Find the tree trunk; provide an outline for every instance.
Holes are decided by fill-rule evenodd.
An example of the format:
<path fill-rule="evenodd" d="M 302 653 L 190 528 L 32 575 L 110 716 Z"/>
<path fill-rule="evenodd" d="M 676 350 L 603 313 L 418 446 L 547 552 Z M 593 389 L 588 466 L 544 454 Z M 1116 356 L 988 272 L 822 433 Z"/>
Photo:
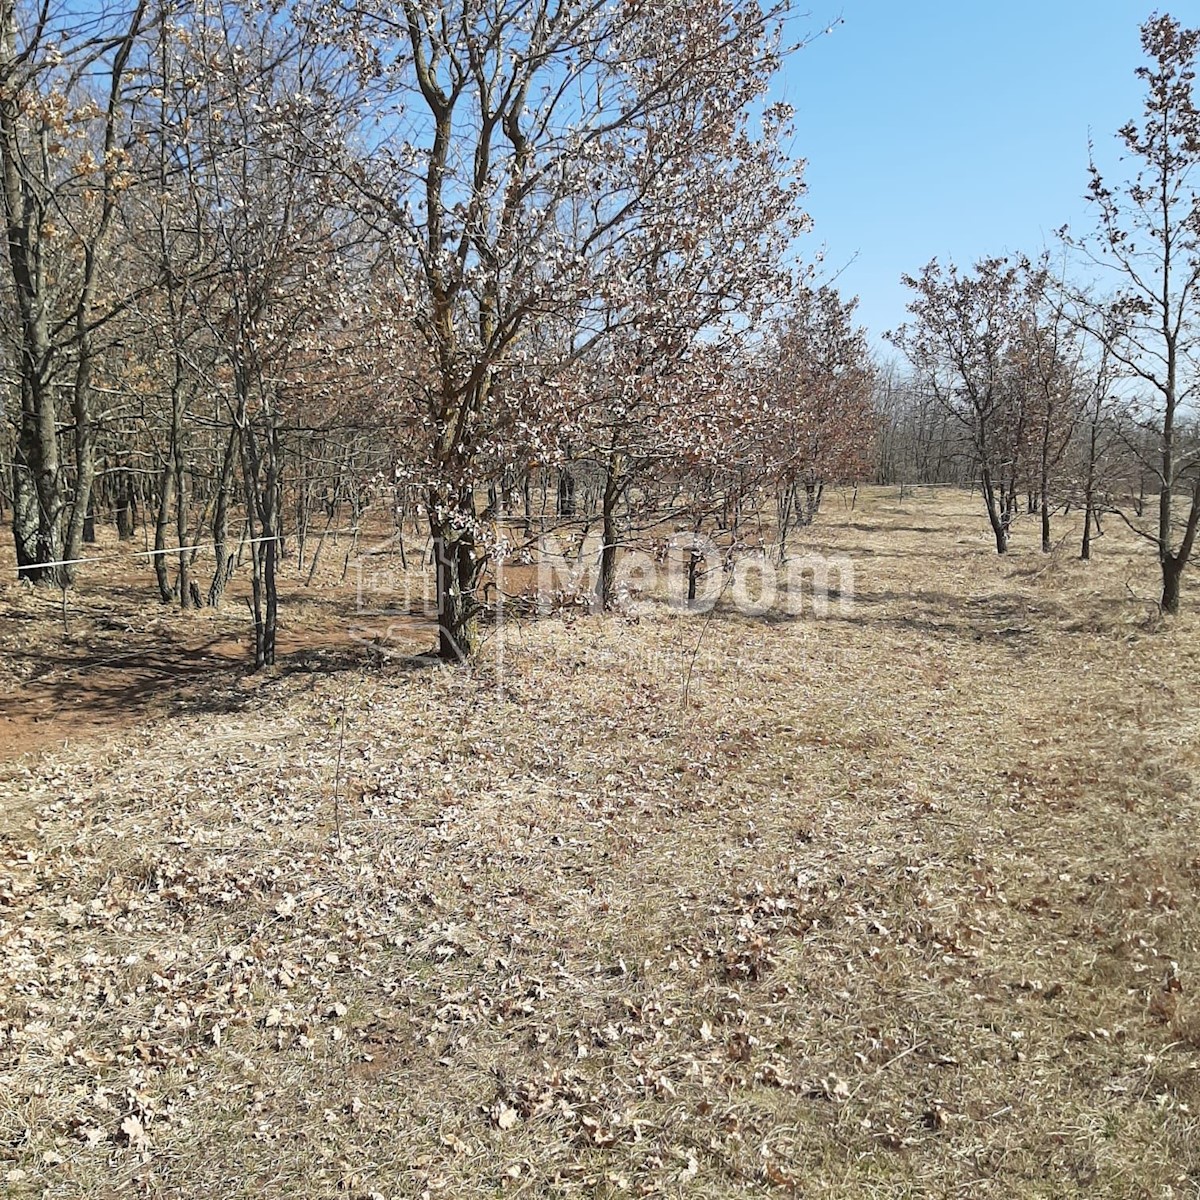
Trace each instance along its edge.
<path fill-rule="evenodd" d="M 1180 606 L 1180 584 L 1184 564 L 1175 555 L 1169 555 L 1162 561 L 1162 592 L 1160 603 L 1163 612 L 1172 615 L 1178 614 Z"/>
<path fill-rule="evenodd" d="M 269 394 L 259 381 L 260 426 L 248 417 L 249 407 L 245 376 L 235 368 L 239 387 L 238 420 L 251 561 L 251 611 L 254 627 L 254 660 L 255 670 L 275 663 L 277 600 L 275 574 L 279 548 L 279 516 L 281 507 L 280 445 L 278 428 L 269 404 Z"/>
<path fill-rule="evenodd" d="M 181 609 L 186 610 L 192 606 L 193 590 L 190 585 L 189 554 L 184 548 L 188 545 L 188 499 L 182 433 L 184 402 L 181 377 L 182 365 L 177 356 L 176 367 L 176 378 L 172 401 L 172 434 L 171 438 L 172 472 L 175 483 L 175 505 L 176 537 L 178 550 L 178 581 L 177 588 Z"/>
<path fill-rule="evenodd" d="M 276 659 L 276 642 L 278 607 L 276 576 L 277 561 L 280 548 L 280 542 L 278 536 L 271 536 L 263 543 L 264 557 L 264 577 L 266 600 L 265 625 L 263 638 L 262 661 L 263 665 L 273 665 Z M 278 526 L 277 495 L 273 488 L 270 517 L 270 526 L 273 531 Z"/>
<path fill-rule="evenodd" d="M 805 500 L 803 526 L 811 525 L 819 511 L 823 495 L 823 484 L 815 481 L 808 481 L 805 485 Z"/>
<path fill-rule="evenodd" d="M 1097 457 L 1097 427 L 1093 419 L 1089 432 L 1088 455 L 1084 485 L 1084 531 L 1083 531 L 1080 557 L 1084 560 L 1091 560 L 1091 525 L 1095 500 L 1095 481 Z"/>
<path fill-rule="evenodd" d="M 327 517 L 326 526 L 322 531 L 310 562 L 310 568 L 305 583 L 305 587 L 311 586 L 320 562 L 322 553 L 333 519 L 333 515 L 331 511 Z M 403 543 L 401 539 L 401 552 L 403 556 Z"/>
<path fill-rule="evenodd" d="M 59 582 L 64 587 L 74 579 L 76 568 L 71 561 L 79 558 L 83 542 L 85 521 L 89 510 L 95 477 L 95 434 L 92 416 L 92 346 L 88 329 L 89 305 L 94 268 L 87 269 L 88 280 L 81 295 L 76 317 L 76 334 L 77 356 L 71 406 L 74 428 L 74 495 L 68 508 L 62 557 L 66 560 Z M 94 258 L 94 247 L 85 250 L 85 261 Z"/>
<path fill-rule="evenodd" d="M 37 495 L 30 466 L 24 461 L 19 443 L 13 454 L 12 468 L 13 503 L 12 524 L 19 577 L 31 578 L 25 571 L 38 563 L 38 542 L 39 528 Z"/>
<path fill-rule="evenodd" d="M 216 608 L 220 606 L 227 585 L 232 576 L 235 564 L 234 557 L 228 550 L 228 532 L 229 498 L 232 484 L 235 452 L 238 439 L 238 431 L 234 427 L 229 433 L 223 458 L 222 467 L 214 503 L 212 530 L 214 545 L 215 565 L 207 599 L 209 607 Z"/>
<path fill-rule="evenodd" d="M 439 488 L 430 490 L 427 506 L 435 569 L 438 622 L 438 655 L 444 662 L 463 663 L 469 661 L 478 648 L 480 638 L 479 619 L 481 608 L 476 591 L 484 563 L 476 545 L 474 532 L 475 516 L 473 494 L 465 487 L 453 503 Z"/>
<path fill-rule="evenodd" d="M 780 565 L 786 564 L 787 558 L 787 535 L 792 516 L 795 497 L 794 483 L 787 486 L 776 488 L 776 500 L 778 531 L 778 556 Z"/>
<path fill-rule="evenodd" d="M 615 603 L 615 576 L 619 538 L 616 515 L 617 507 L 624 486 L 619 458 L 615 453 L 608 460 L 601 506 L 602 512 L 602 545 L 597 584 L 597 597 L 601 611 L 610 611 Z"/>
<path fill-rule="evenodd" d="M 54 398 L 44 388 L 29 381 L 23 381 L 23 409 L 14 458 L 14 467 L 20 471 L 20 490 L 26 494 L 16 502 L 14 513 L 14 537 L 17 554 L 18 577 L 38 585 L 57 585 L 56 569 L 47 565 L 59 559 L 62 507 Z"/>
<path fill-rule="evenodd" d="M 573 517 L 576 513 L 575 488 L 575 480 L 573 475 L 566 467 L 559 468 L 557 499 L 557 514 L 562 517 Z"/>
<path fill-rule="evenodd" d="M 1163 578 L 1163 591 L 1160 603 L 1163 612 L 1172 615 L 1178 614 L 1180 607 L 1180 586 L 1182 574 L 1190 559 L 1200 530 L 1200 474 L 1198 474 L 1194 484 L 1184 529 L 1178 550 L 1172 553 L 1166 548 L 1160 554 Z M 1164 544 L 1160 535 L 1160 547 Z"/>
<path fill-rule="evenodd" d="M 989 469 L 985 466 L 982 471 L 982 485 L 988 517 L 995 539 L 997 554 L 1002 555 L 1006 554 L 1008 549 L 1009 521 L 1007 511 L 1002 511 L 993 483 Z"/>
<path fill-rule="evenodd" d="M 121 469 L 118 473 L 117 487 L 116 524 L 119 540 L 124 541 L 132 540 L 135 535 L 137 503 L 134 488 L 134 477 L 132 472 L 127 469 Z"/>
<path fill-rule="evenodd" d="M 273 428 L 265 432 L 266 453 L 260 458 L 256 447 L 251 453 L 257 467 L 251 473 L 251 487 L 258 514 L 258 531 L 250 548 L 252 561 L 255 623 L 255 668 L 274 665 L 276 655 L 277 604 L 276 571 L 279 549 L 279 487 L 277 433 Z M 245 440 L 253 445 L 257 440 L 252 435 Z"/>
<path fill-rule="evenodd" d="M 24 88 L 12 85 L 20 69 L 17 39 L 17 5 L 8 0 L 0 6 L 0 75 L 7 85 L 0 92 L 0 177 L 7 248 L 5 256 L 7 289 L 14 302 L 16 322 L 14 353 L 20 381 L 20 418 L 14 455 L 15 506 L 13 528 L 19 578 L 38 585 L 56 585 L 59 581 L 55 569 L 47 565 L 59 558 L 62 507 L 56 397 L 50 381 L 53 368 L 50 317 L 40 236 L 45 216 L 43 191 L 31 187 L 22 170 L 30 160 L 22 141 L 21 123 L 31 98 Z"/>
<path fill-rule="evenodd" d="M 154 554 L 153 560 L 160 600 L 164 603 L 170 603 L 175 597 L 174 589 L 171 583 L 166 542 L 175 485 L 173 457 L 169 455 L 163 467 L 160 483 L 159 503 L 155 526 Z"/>
<path fill-rule="evenodd" d="M 1051 519 L 1049 497 L 1049 474 L 1048 445 L 1044 442 L 1040 476 L 1039 481 L 1039 492 L 1036 498 L 1037 510 L 1040 514 L 1041 538 L 1041 548 L 1043 553 L 1050 553 L 1052 548 L 1051 539 Z"/>
<path fill-rule="evenodd" d="M 697 519 L 688 551 L 687 576 L 687 601 L 689 609 L 694 607 L 697 595 L 697 586 L 700 569 L 706 562 L 701 552 L 700 531 L 700 521 Z"/>

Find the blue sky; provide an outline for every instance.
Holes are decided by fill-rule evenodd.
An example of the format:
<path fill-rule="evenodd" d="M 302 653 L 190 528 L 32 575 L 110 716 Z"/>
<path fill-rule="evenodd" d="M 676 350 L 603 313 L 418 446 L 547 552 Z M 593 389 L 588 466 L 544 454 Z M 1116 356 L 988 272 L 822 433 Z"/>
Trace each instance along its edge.
<path fill-rule="evenodd" d="M 1133 72 L 1142 63 L 1138 26 L 1154 9 L 1128 0 L 1009 0 L 1008 4 L 973 0 L 831 0 L 829 8 L 812 7 L 804 28 L 820 29 L 841 14 L 845 22 L 791 58 L 775 91 L 797 108 L 795 155 L 807 159 L 808 205 L 815 226 L 802 253 L 807 257 L 824 244 L 826 276 L 844 268 L 837 284 L 844 294 L 860 296 L 859 315 L 878 347 L 883 332 L 906 319 L 902 272 L 914 273 L 933 256 L 966 264 L 985 254 L 1041 250 L 1065 222 L 1081 230 L 1089 221 L 1085 191 L 1089 133 L 1094 137 L 1100 164 L 1116 164 L 1115 129 L 1140 111 L 1141 87 Z M 1188 24 L 1200 23 L 1200 3 L 1191 1 L 1161 6 Z"/>

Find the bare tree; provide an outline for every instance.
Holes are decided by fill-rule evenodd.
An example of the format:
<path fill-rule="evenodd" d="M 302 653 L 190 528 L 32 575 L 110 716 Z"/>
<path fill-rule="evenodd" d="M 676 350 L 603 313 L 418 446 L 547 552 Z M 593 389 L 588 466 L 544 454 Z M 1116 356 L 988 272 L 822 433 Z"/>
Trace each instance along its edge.
<path fill-rule="evenodd" d="M 860 480 L 866 473 L 878 424 L 872 401 L 874 378 L 865 331 L 854 323 L 856 301 L 844 301 L 832 286 L 802 288 L 786 308 L 775 338 L 764 388 L 769 406 L 762 423 L 763 468 L 775 486 L 780 559 L 785 558 L 788 525 L 810 525 L 818 513 L 826 486 Z"/>
<path fill-rule="evenodd" d="M 899 484 L 902 494 L 906 484 L 965 484 L 961 463 L 963 458 L 961 428 L 937 402 L 931 390 L 916 377 L 903 374 L 893 365 L 876 372 L 873 406 L 876 420 L 876 459 L 874 477 L 878 484 Z"/>
<path fill-rule="evenodd" d="M 1136 512 L 1129 522 L 1134 531 L 1154 545 L 1161 568 L 1161 610 L 1172 615 L 1180 610 L 1180 581 L 1193 551 L 1200 522 L 1200 444 L 1188 434 L 1187 416 L 1193 412 L 1200 371 L 1197 337 L 1200 308 L 1200 204 L 1195 177 L 1200 161 L 1200 111 L 1196 105 L 1195 80 L 1200 30 L 1186 28 L 1168 14 L 1152 16 L 1141 28 L 1142 49 L 1150 61 L 1136 72 L 1145 85 L 1144 111 L 1117 131 L 1124 158 L 1132 164 L 1131 175 L 1111 186 L 1093 160 L 1088 194 L 1097 215 L 1096 234 L 1072 242 L 1116 280 L 1108 302 L 1084 306 L 1086 326 L 1105 351 L 1143 391 L 1132 408 L 1138 425 L 1152 438 L 1153 460 L 1148 463 L 1158 488 L 1156 522 L 1144 526 Z"/>
<path fill-rule="evenodd" d="M 357 47 L 363 69 L 372 75 L 394 134 L 378 147 L 363 187 L 365 213 L 391 233 L 398 291 L 404 295 L 430 367 L 411 389 L 425 448 L 414 456 L 414 474 L 427 480 L 425 504 L 436 560 L 440 655 L 454 661 L 469 657 L 479 641 L 480 580 L 489 551 L 488 512 L 477 503 L 477 490 L 495 482 L 520 458 L 513 447 L 539 440 L 506 406 L 502 377 L 513 372 L 550 381 L 561 373 L 557 363 L 518 363 L 549 343 L 528 336 L 540 316 L 551 312 L 577 326 L 579 336 L 563 348 L 573 356 L 606 320 L 604 273 L 619 246 L 670 179 L 670 164 L 719 153 L 726 132 L 710 115 L 738 113 L 759 100 L 779 59 L 778 28 L 785 8 L 718 0 L 684 6 L 662 0 L 622 6 L 602 0 L 506 0 L 490 5 L 458 0 L 431 7 L 404 0 L 397 5 L 327 6 L 329 37 Z M 541 397 L 539 425 L 553 430 L 561 411 L 559 394 L 548 387 Z M 691 118 L 664 122 L 667 113 Z"/>
<path fill-rule="evenodd" d="M 265 15 L 229 6 L 212 8 L 207 20 L 193 27 L 186 42 L 195 73 L 205 84 L 174 153 L 185 156 L 192 244 L 203 248 L 204 271 L 182 274 L 193 298 L 166 289 L 167 312 L 177 319 L 186 301 L 190 320 L 201 320 L 212 357 L 199 368 L 208 385 L 222 397 L 229 434 L 222 453 L 214 523 L 218 560 L 209 602 L 219 599 L 227 566 L 225 532 L 234 466 L 239 467 L 249 555 L 256 667 L 274 662 L 278 612 L 277 571 L 283 532 L 284 423 L 289 405 L 309 387 L 303 366 L 340 323 L 338 319 L 344 225 L 351 221 L 330 184 L 340 168 L 344 114 L 338 105 L 337 72 L 310 26 L 302 22 L 282 31 Z M 185 349 L 178 338 L 170 350 L 174 372 L 182 372 Z"/>
<path fill-rule="evenodd" d="M 1089 394 L 1082 336 L 1066 305 L 1061 282 L 1054 279 L 1049 269 L 1047 255 L 1035 262 L 1022 260 L 1022 273 L 1026 281 L 1028 300 L 1017 339 L 1011 351 L 1012 387 L 1021 390 L 1029 427 L 1029 449 L 1026 467 L 1032 509 L 1036 509 L 1040 519 L 1042 552 L 1049 553 L 1052 548 L 1052 512 L 1060 501 L 1065 481 L 1060 478 L 1068 449 L 1072 445 Z"/>
<path fill-rule="evenodd" d="M 1101 516 L 1112 504 L 1111 489 L 1120 466 L 1127 456 L 1122 454 L 1126 420 L 1126 405 L 1114 390 L 1117 372 L 1108 351 L 1102 347 L 1100 355 L 1087 372 L 1080 424 L 1079 496 L 1083 513 L 1083 528 L 1080 550 L 1081 560 L 1091 559 L 1093 540 L 1102 531 Z"/>
<path fill-rule="evenodd" d="M 1026 423 L 1023 392 L 1015 383 L 1013 365 L 1022 339 L 1022 323 L 1030 309 L 1030 281 L 1017 265 L 1004 258 L 983 258 L 968 273 L 931 261 L 918 277 L 904 276 L 904 282 L 915 294 L 907 307 L 914 320 L 887 335 L 907 355 L 918 381 L 968 436 L 998 554 L 1007 552 Z"/>
<path fill-rule="evenodd" d="M 0 0 L 0 196 L 7 243 L 2 263 L 17 311 L 17 369 L 20 398 L 13 466 L 13 529 L 19 576 L 32 582 L 67 586 L 80 553 L 96 469 L 93 385 L 98 339 L 111 318 L 126 306 L 129 297 L 101 289 L 112 246 L 111 234 L 120 196 L 132 183 L 127 125 L 128 86 L 136 48 L 152 20 L 147 0 L 85 14 L 42 6 L 28 11 L 12 0 Z M 70 430 L 70 450 L 63 450 L 64 426 Z"/>

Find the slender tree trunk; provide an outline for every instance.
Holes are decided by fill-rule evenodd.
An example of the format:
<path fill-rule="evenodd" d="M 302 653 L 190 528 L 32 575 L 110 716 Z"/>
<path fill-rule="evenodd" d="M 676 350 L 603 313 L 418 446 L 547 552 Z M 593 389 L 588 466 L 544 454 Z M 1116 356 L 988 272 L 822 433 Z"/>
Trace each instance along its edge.
<path fill-rule="evenodd" d="M 280 546 L 279 536 L 269 536 L 263 544 L 264 556 L 264 575 L 266 606 L 262 657 L 263 665 L 274 665 L 276 658 L 276 644 L 278 613 L 277 576 L 276 570 Z M 278 489 L 272 480 L 269 492 L 269 526 L 273 532 L 278 526 Z"/>
<path fill-rule="evenodd" d="M 701 521 L 698 516 L 694 525 L 692 538 L 689 547 L 687 569 L 687 601 L 689 608 L 694 606 L 697 596 L 699 572 L 705 561 L 702 553 L 700 539 Z"/>
<path fill-rule="evenodd" d="M 404 535 L 404 528 L 405 508 L 403 499 L 397 488 L 394 494 L 393 514 L 395 530 L 395 539 L 401 561 L 402 570 L 407 572 L 408 567 Z M 393 466 L 393 478 L 396 474 L 396 470 Z"/>
<path fill-rule="evenodd" d="M 610 453 L 606 463 L 605 481 L 601 504 L 602 516 L 602 545 L 597 585 L 597 597 L 601 611 L 610 611 L 615 603 L 615 580 L 619 535 L 617 525 L 617 507 L 625 485 L 623 474 L 623 457 L 614 449 Z"/>
<path fill-rule="evenodd" d="M 333 518 L 333 512 L 329 511 L 325 528 L 322 531 L 310 562 L 310 568 L 305 583 L 305 587 L 311 586 L 320 562 L 321 556 Z"/>
<path fill-rule="evenodd" d="M 160 598 L 163 603 L 171 603 L 176 596 L 171 582 L 167 548 L 167 533 L 175 488 L 174 459 L 173 454 L 169 453 L 160 478 L 160 490 L 155 529 L 153 562 Z"/>
<path fill-rule="evenodd" d="M 178 595 L 181 609 L 186 610 L 192 606 L 193 598 L 190 577 L 190 554 L 184 549 L 188 544 L 188 499 L 182 431 L 184 411 L 184 399 L 182 381 L 182 363 L 176 355 L 176 375 L 172 393 L 172 420 L 171 439 L 172 473 L 175 485 L 174 493 L 175 505 L 176 538 L 178 548 Z"/>
<path fill-rule="evenodd" d="M 1097 457 L 1097 429 L 1094 420 L 1089 428 L 1088 457 L 1085 470 L 1084 491 L 1084 527 L 1081 546 L 1081 560 L 1091 560 L 1091 525 L 1095 500 L 1095 481 Z"/>
<path fill-rule="evenodd" d="M 808 523 L 811 524 L 819 512 L 823 497 L 823 493 L 824 483 L 818 483 L 815 487 L 808 489 L 808 500 L 809 504 L 808 515 Z"/>
<path fill-rule="evenodd" d="M 1160 603 L 1163 612 L 1174 616 L 1180 609 L 1180 586 L 1183 573 L 1192 554 L 1200 527 L 1200 472 L 1195 480 L 1184 530 L 1178 550 L 1172 554 L 1169 550 L 1162 556 L 1163 589 Z"/>
<path fill-rule="evenodd" d="M 1006 554 L 1008 549 L 1008 535 L 1009 525 L 1007 512 L 1001 510 L 1001 502 L 996 493 L 989 468 L 984 464 L 981 473 L 981 480 L 989 522 L 994 534 L 997 554 L 1002 555 Z"/>
<path fill-rule="evenodd" d="M 265 432 L 263 440 L 266 446 L 260 487 L 256 489 L 256 498 L 260 497 L 259 541 L 254 548 L 258 553 L 262 613 L 260 645 L 256 649 L 256 665 L 269 666 L 275 664 L 278 604 L 276 571 L 280 548 L 280 485 L 278 432 L 273 424 Z"/>
<path fill-rule="evenodd" d="M 234 368 L 239 394 L 237 425 L 239 429 L 251 564 L 251 610 L 254 627 L 254 669 L 273 665 L 275 660 L 277 601 L 275 574 L 278 555 L 279 515 L 281 505 L 279 432 L 269 405 L 269 397 L 260 379 L 258 385 L 260 408 L 259 424 L 249 418 L 249 400 L 246 377 L 241 363 Z"/>
<path fill-rule="evenodd" d="M 780 566 L 787 561 L 787 535 L 792 516 L 795 495 L 793 484 L 776 489 L 776 501 L 778 528 L 778 554 Z"/>
<path fill-rule="evenodd" d="M 574 475 L 567 467 L 559 468 L 557 499 L 557 514 L 562 517 L 572 517 L 576 515 L 575 489 L 576 485 Z"/>
<path fill-rule="evenodd" d="M 296 567 L 298 572 L 303 572 L 310 519 L 311 482 L 309 478 L 308 467 L 301 440 L 297 454 L 296 515 L 297 560 Z"/>
<path fill-rule="evenodd" d="M 74 426 L 74 492 L 66 522 L 62 557 L 66 560 L 59 583 L 64 587 L 74 580 L 76 567 L 70 563 L 81 555 L 85 521 L 89 510 L 95 477 L 95 432 L 92 417 L 92 347 L 87 325 L 89 314 L 88 308 L 95 268 L 90 261 L 95 256 L 95 247 L 89 247 L 86 252 L 88 283 L 80 299 L 76 320 L 76 335 L 77 357 L 71 407 Z"/>
<path fill-rule="evenodd" d="M 238 443 L 238 431 L 235 427 L 230 429 L 223 457 L 221 471 L 214 500 L 212 527 L 215 562 L 213 575 L 210 583 L 207 600 L 210 607 L 215 608 L 220 606 L 227 585 L 234 571 L 235 561 L 228 547 L 229 500 L 233 479 L 235 454 Z"/>
<path fill-rule="evenodd" d="M 126 466 L 118 470 L 116 493 L 115 520 L 119 539 L 123 541 L 132 540 L 135 534 L 136 526 L 137 502 L 135 488 L 135 476 Z"/>
<path fill-rule="evenodd" d="M 1041 548 L 1043 553 L 1050 553 L 1052 548 L 1051 519 L 1049 496 L 1049 476 L 1048 447 L 1044 446 L 1039 481 L 1039 491 L 1036 498 L 1037 510 L 1040 515 L 1041 539 Z"/>

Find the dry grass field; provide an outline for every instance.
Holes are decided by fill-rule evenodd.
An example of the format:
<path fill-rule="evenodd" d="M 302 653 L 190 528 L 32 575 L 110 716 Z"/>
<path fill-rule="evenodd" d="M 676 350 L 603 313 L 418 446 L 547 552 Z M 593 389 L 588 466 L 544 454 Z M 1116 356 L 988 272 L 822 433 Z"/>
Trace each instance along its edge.
<path fill-rule="evenodd" d="M 1200 616 L 1155 619 L 1153 559 L 1112 521 L 1090 564 L 1077 562 L 1074 533 L 1052 557 L 1037 553 L 1030 519 L 1007 560 L 994 556 L 977 496 L 870 490 L 851 508 L 838 496 L 795 546 L 854 559 L 854 608 L 827 618 L 753 619 L 722 609 L 710 620 L 661 611 L 638 618 L 557 617 L 505 627 L 502 671 L 490 650 L 474 674 L 403 655 L 370 663 L 346 632 L 354 598 L 333 578 L 284 610 L 281 668 L 246 680 L 235 642 L 245 611 L 183 617 L 112 581 L 72 598 L 65 641 L 57 601 L 3 585 L 0 680 L 10 735 L 0 783 L 8 823 L 0 849 L 0 1190 L 12 1197 L 739 1197 L 1192 1197 L 1200 1195 Z M 414 624 L 412 651 L 433 640 Z"/>

